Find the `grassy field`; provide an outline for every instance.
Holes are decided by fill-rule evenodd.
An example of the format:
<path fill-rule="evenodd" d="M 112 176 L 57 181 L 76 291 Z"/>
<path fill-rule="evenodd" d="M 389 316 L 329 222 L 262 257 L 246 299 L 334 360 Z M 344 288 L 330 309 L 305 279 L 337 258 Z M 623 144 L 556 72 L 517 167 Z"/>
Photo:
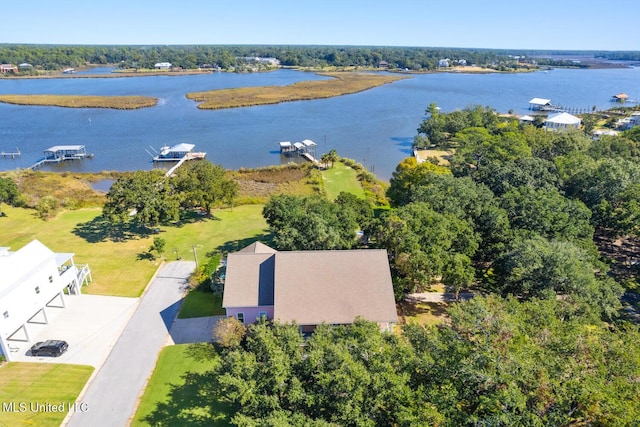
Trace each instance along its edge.
<path fill-rule="evenodd" d="M 188 93 L 186 97 L 200 103 L 197 108 L 204 109 L 220 109 L 272 104 L 294 101 L 320 99 L 359 92 L 409 77 L 366 73 L 346 73 L 319 73 L 325 76 L 333 77 L 332 79 L 324 80 L 298 82 L 287 86 L 272 86 L 237 88 Z"/>
<path fill-rule="evenodd" d="M 38 218 L 34 210 L 2 206 L 8 216 L 0 218 L 0 245 L 18 249 L 34 239 L 38 239 L 55 252 L 75 252 L 74 261 L 79 264 L 89 263 L 94 281 L 82 291 L 93 294 L 134 297 L 140 296 L 161 261 L 147 254 L 154 237 L 159 236 L 166 240 L 165 257 L 169 260 L 181 259 L 194 260 L 194 247 L 200 263 L 205 262 L 207 253 L 218 250 L 236 250 L 247 245 L 261 236 L 265 236 L 267 225 L 262 215 L 262 205 L 245 205 L 230 209 L 215 211 L 212 217 L 197 217 L 178 225 L 160 227 L 160 233 L 142 236 L 133 234 L 125 228 L 110 228 L 100 215 L 102 210 L 97 208 L 65 211 L 46 222 Z"/>
<path fill-rule="evenodd" d="M 52 106 L 71 108 L 102 108 L 131 110 L 155 106 L 158 100 L 157 98 L 142 96 L 97 96 L 75 95 L 22 95 L 0 95 L 0 102 L 21 105 Z"/>
<path fill-rule="evenodd" d="M 4 406 L 11 402 L 15 404 L 14 411 L 0 410 L 0 426 L 36 426 L 43 427 L 60 425 L 67 413 L 69 404 L 73 405 L 82 389 L 95 368 L 87 366 L 41 363 L 9 363 L 0 368 L 0 400 Z M 64 412 L 47 412 L 30 405 L 47 404 L 56 405 L 63 405 Z M 22 412 L 19 406 L 22 402 L 27 407 Z"/>
<path fill-rule="evenodd" d="M 228 426 L 231 409 L 223 404 L 215 401 L 209 396 L 202 396 L 202 390 L 210 389 L 212 382 L 206 372 L 219 363 L 219 357 L 212 346 L 203 344 L 197 345 L 186 344 L 165 347 L 161 352 L 155 368 L 132 422 L 131 426 L 153 426 L 157 425 L 178 426 Z"/>
<path fill-rule="evenodd" d="M 361 198 L 365 198 L 365 192 L 357 178 L 356 172 L 352 169 L 340 162 L 336 162 L 333 167 L 322 171 L 322 175 L 324 180 L 324 185 L 327 195 L 330 200 L 334 200 L 340 192 L 352 193 Z"/>

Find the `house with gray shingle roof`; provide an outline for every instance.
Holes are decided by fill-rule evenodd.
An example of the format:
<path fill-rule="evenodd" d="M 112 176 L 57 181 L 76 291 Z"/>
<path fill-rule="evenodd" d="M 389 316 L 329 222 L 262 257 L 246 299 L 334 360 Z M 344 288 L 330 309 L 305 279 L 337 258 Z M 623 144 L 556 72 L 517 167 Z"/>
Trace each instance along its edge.
<path fill-rule="evenodd" d="M 252 323 L 261 317 L 285 323 L 294 322 L 300 326 L 301 332 L 311 332 L 318 324 L 350 324 L 358 317 L 375 322 L 384 330 L 391 330 L 397 321 L 397 315 L 387 253 L 383 250 L 277 251 L 261 243 L 257 242 L 228 256 L 222 306 L 228 316 L 232 316 L 246 324 Z"/>

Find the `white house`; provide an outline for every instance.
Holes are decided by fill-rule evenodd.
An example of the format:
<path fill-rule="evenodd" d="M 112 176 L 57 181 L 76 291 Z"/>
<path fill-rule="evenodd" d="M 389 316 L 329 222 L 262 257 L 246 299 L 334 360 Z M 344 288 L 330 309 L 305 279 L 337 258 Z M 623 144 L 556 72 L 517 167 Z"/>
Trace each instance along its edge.
<path fill-rule="evenodd" d="M 168 62 L 160 62 L 158 63 L 157 63 L 153 66 L 157 69 L 170 69 L 172 66 L 172 64 Z"/>
<path fill-rule="evenodd" d="M 80 295 L 80 287 L 91 280 L 91 274 L 88 265 L 75 265 L 72 253 L 55 253 L 36 239 L 15 252 L 11 252 L 8 247 L 0 247 L 0 354 L 11 361 L 11 341 L 31 342 L 27 323 L 37 321 L 41 323 L 48 323 L 47 308 L 65 306 L 65 293 L 71 295 Z"/>
<path fill-rule="evenodd" d="M 533 123 L 535 119 L 535 117 L 528 115 L 522 115 L 524 116 L 520 116 L 518 120 L 522 123 Z"/>
<path fill-rule="evenodd" d="M 581 124 L 581 120 L 577 117 L 565 112 L 558 113 L 549 115 L 545 122 L 545 128 L 548 130 L 560 130 L 579 129 Z"/>

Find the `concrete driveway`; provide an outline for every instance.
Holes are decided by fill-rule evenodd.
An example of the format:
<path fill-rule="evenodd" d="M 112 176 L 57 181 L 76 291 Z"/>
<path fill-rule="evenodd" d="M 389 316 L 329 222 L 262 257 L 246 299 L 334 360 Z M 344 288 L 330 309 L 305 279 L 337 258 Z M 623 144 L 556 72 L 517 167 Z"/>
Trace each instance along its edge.
<path fill-rule="evenodd" d="M 195 262 L 177 261 L 163 265 L 147 288 L 135 312 L 126 326 L 101 369 L 94 375 L 77 400 L 87 408 L 85 412 L 70 413 L 65 422 L 70 426 L 89 426 L 96 427 L 127 426 L 133 414 L 137 400 L 154 368 L 159 351 L 169 340 L 169 330 L 177 313 L 186 288 L 188 277 L 195 267 Z"/>
<path fill-rule="evenodd" d="M 222 315 L 223 316 L 215 316 L 181 319 L 176 319 L 173 324 L 170 331 L 170 340 L 169 344 L 202 343 L 212 342 L 212 333 L 214 325 L 221 319 L 227 317 Z"/>
<path fill-rule="evenodd" d="M 65 296 L 65 309 L 61 305 L 58 299 L 54 301 L 59 306 L 46 308 L 48 324 L 44 324 L 44 316 L 40 313 L 32 320 L 39 323 L 28 323 L 27 328 L 29 332 L 30 342 L 16 341 L 10 341 L 12 361 L 21 362 L 65 363 L 72 364 L 89 365 L 97 368 L 101 367 L 118 339 L 122 331 L 134 312 L 139 302 L 139 298 L 130 298 L 89 295 Z M 30 357 L 29 348 L 36 342 L 48 339 L 58 339 L 67 341 L 69 345 L 69 350 L 59 357 Z M 22 339 L 22 333 L 15 334 Z"/>

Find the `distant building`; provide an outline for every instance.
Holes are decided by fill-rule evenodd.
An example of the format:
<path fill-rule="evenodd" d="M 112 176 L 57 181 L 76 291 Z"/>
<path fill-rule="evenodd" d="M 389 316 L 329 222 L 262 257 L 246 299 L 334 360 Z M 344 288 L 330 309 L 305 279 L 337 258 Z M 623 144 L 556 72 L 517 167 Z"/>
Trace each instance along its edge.
<path fill-rule="evenodd" d="M 18 65 L 19 69 L 32 69 L 33 67 L 33 65 L 28 63 L 22 63 Z"/>
<path fill-rule="evenodd" d="M 621 130 L 626 130 L 631 129 L 637 126 L 640 126 L 640 112 L 633 112 L 630 117 L 626 117 L 617 121 L 616 127 Z"/>
<path fill-rule="evenodd" d="M 615 136 L 619 135 L 619 132 L 614 130 L 606 129 L 598 129 L 593 132 L 593 138 L 594 140 L 598 140 L 603 136 Z"/>
<path fill-rule="evenodd" d="M 612 102 L 618 102 L 623 103 L 630 97 L 625 93 L 618 93 L 620 94 L 613 95 L 611 99 Z"/>
<path fill-rule="evenodd" d="M 18 71 L 18 67 L 17 67 L 13 64 L 0 64 L 0 73 L 6 74 L 7 73 L 15 73 Z"/>
<path fill-rule="evenodd" d="M 351 324 L 358 316 L 377 323 L 381 329 L 390 331 L 397 322 L 397 316 L 388 258 L 386 250 L 330 250 L 308 251 L 277 251 L 261 243 L 256 242 L 228 256 L 224 289 L 223 303 L 227 316 L 231 316 L 248 325 L 262 317 L 286 323 L 294 322 L 299 325 L 301 333 L 311 333 L 318 324 Z"/>
<path fill-rule="evenodd" d="M 237 58 L 249 63 L 255 63 L 266 64 L 272 66 L 278 66 L 280 65 L 280 61 L 276 58 L 268 57 L 243 57 L 241 58 Z"/>
<path fill-rule="evenodd" d="M 449 67 L 450 63 L 449 65 L 450 60 L 447 58 L 445 59 L 440 59 L 438 62 L 438 67 Z"/>
<path fill-rule="evenodd" d="M 535 119 L 533 116 L 528 115 L 524 115 L 519 117 L 519 121 L 522 123 L 533 123 Z"/>
<path fill-rule="evenodd" d="M 91 280 L 91 274 L 88 266 L 75 265 L 72 253 L 55 253 L 36 239 L 18 250 L 11 253 L 7 247 L 0 248 L 0 352 L 7 360 L 11 360 L 11 340 L 30 341 L 28 323 L 38 316 L 37 321 L 47 323 L 47 309 L 55 303 L 57 307 L 65 307 L 65 295 L 80 295 L 80 287 Z"/>
<path fill-rule="evenodd" d="M 384 69 L 388 69 L 389 67 L 389 65 L 387 61 L 380 61 L 378 64 L 378 68 Z"/>
<path fill-rule="evenodd" d="M 171 63 L 167 62 L 159 62 L 154 65 L 154 68 L 159 69 L 171 69 L 172 65 Z"/>
<path fill-rule="evenodd" d="M 579 129 L 581 124 L 581 120 L 577 117 L 565 112 L 549 115 L 545 122 L 545 129 L 550 130 L 562 130 Z"/>

